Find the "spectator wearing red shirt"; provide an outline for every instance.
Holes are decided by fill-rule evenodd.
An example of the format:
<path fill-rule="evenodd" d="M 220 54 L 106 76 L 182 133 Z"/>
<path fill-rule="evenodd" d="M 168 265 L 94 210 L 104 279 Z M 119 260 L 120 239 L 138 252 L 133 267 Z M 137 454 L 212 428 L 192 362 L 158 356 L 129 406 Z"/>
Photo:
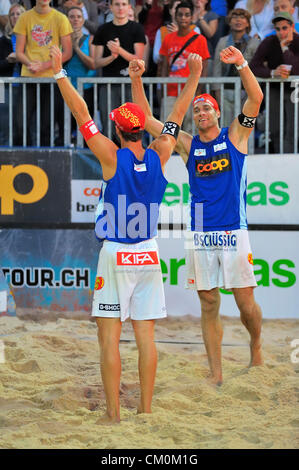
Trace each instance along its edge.
<path fill-rule="evenodd" d="M 202 78 L 207 76 L 207 61 L 210 57 L 206 38 L 200 34 L 199 35 L 191 28 L 193 9 L 193 5 L 186 1 L 182 1 L 176 8 L 175 18 L 178 26 L 178 31 L 168 34 L 163 41 L 160 51 L 162 58 L 162 71 L 161 75 L 164 77 L 188 77 L 189 71 L 187 60 L 190 53 L 197 53 L 203 58 L 203 65 Z M 178 84 L 169 84 L 167 87 L 167 98 L 163 100 L 163 105 L 161 108 L 161 118 L 163 118 L 164 106 L 166 117 L 172 108 L 178 93 Z M 184 120 L 183 129 L 187 132 L 192 132 L 192 111 L 190 108 Z M 198 88 L 197 93 L 200 92 Z M 195 38 L 191 41 L 195 35 Z"/>

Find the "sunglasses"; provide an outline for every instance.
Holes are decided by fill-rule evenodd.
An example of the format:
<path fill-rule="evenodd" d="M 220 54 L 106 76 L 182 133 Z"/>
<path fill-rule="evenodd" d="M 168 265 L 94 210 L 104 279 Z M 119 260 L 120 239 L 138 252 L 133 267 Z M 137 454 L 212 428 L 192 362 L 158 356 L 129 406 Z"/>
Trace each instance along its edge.
<path fill-rule="evenodd" d="M 285 31 L 289 29 L 289 26 L 284 26 L 280 27 L 275 27 L 275 30 L 279 32 L 280 31 Z"/>

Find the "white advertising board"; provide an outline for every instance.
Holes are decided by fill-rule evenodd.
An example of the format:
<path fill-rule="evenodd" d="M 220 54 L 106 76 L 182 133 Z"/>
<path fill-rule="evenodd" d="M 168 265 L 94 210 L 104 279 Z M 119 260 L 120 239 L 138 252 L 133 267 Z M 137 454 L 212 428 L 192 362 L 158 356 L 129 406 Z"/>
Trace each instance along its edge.
<path fill-rule="evenodd" d="M 247 157 L 247 216 L 249 224 L 299 224 L 299 211 L 298 207 L 299 195 L 299 186 L 297 181 L 299 172 L 299 158 L 293 155 L 289 156 L 271 155 L 255 155 Z M 161 217 L 166 221 L 168 212 L 172 212 L 176 217 L 183 213 L 181 208 L 188 205 L 189 192 L 188 175 L 187 170 L 182 160 L 179 156 L 176 155 L 171 157 L 166 166 L 165 175 L 169 182 L 169 184 L 165 192 L 163 202 L 161 206 Z"/>
<path fill-rule="evenodd" d="M 247 216 L 249 224 L 299 224 L 299 211 L 298 207 L 299 195 L 299 186 L 297 182 L 297 176 L 299 172 L 299 158 L 293 155 L 254 155 L 248 157 L 247 162 L 248 171 L 247 200 Z M 182 159 L 177 155 L 173 155 L 167 163 L 165 175 L 169 182 L 164 195 L 160 210 L 160 223 L 186 223 L 188 219 L 188 207 L 189 193 L 188 174 Z M 94 223 L 94 211 L 98 202 L 100 192 L 101 180 L 72 180 L 72 222 Z"/>
<path fill-rule="evenodd" d="M 286 232 L 280 231 L 250 231 L 250 237 L 254 263 L 254 269 L 258 286 L 255 290 L 255 296 L 262 309 L 264 318 L 299 318 L 298 276 L 299 256 L 299 232 L 291 231 Z M 186 315 L 200 316 L 200 304 L 196 290 L 185 289 L 185 269 L 184 238 L 172 238 L 171 231 L 168 238 L 158 238 L 166 299 L 166 304 L 169 315 L 177 316 Z M 230 316 L 238 316 L 239 313 L 234 301 L 233 295 L 228 293 L 222 293 L 220 314 Z"/>
<path fill-rule="evenodd" d="M 7 308 L 7 292 L 5 291 L 0 291 L 0 312 L 6 312 Z"/>
<path fill-rule="evenodd" d="M 72 180 L 71 191 L 72 196 L 71 215 L 71 221 L 79 223 L 94 223 L 94 213 L 96 209 L 98 202 L 100 193 L 101 181 L 99 180 Z"/>

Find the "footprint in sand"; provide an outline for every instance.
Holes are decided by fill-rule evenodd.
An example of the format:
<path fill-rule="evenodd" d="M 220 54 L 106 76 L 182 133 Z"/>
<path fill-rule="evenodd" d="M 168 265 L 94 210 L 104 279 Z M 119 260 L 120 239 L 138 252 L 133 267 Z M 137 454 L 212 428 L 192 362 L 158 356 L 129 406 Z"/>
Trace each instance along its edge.
<path fill-rule="evenodd" d="M 261 399 L 257 391 L 246 387 L 239 387 L 238 390 L 231 394 L 235 397 L 243 401 L 260 401 Z"/>
<path fill-rule="evenodd" d="M 25 362 L 19 363 L 12 363 L 10 364 L 10 368 L 16 372 L 23 373 L 28 374 L 26 373 L 40 372 L 41 370 L 37 361 L 35 360 L 30 360 Z"/>
<path fill-rule="evenodd" d="M 7 347 L 9 348 L 6 348 L 5 353 L 6 360 L 10 362 L 17 362 L 22 360 L 26 357 L 24 352 L 22 349 L 18 348 L 14 349 L 16 348 Z"/>

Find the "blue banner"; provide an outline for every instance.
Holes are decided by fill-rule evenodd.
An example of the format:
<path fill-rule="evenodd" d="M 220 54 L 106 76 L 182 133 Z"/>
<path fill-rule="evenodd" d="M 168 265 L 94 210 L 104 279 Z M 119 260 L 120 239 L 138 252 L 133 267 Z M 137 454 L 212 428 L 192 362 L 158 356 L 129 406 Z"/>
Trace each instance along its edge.
<path fill-rule="evenodd" d="M 101 245 L 95 238 L 93 230 L 31 230 L 14 229 L 0 231 L 1 267 L 7 281 L 13 290 L 17 307 L 30 308 L 43 308 L 60 311 L 76 311 L 81 310 L 90 311 L 99 252 Z"/>

